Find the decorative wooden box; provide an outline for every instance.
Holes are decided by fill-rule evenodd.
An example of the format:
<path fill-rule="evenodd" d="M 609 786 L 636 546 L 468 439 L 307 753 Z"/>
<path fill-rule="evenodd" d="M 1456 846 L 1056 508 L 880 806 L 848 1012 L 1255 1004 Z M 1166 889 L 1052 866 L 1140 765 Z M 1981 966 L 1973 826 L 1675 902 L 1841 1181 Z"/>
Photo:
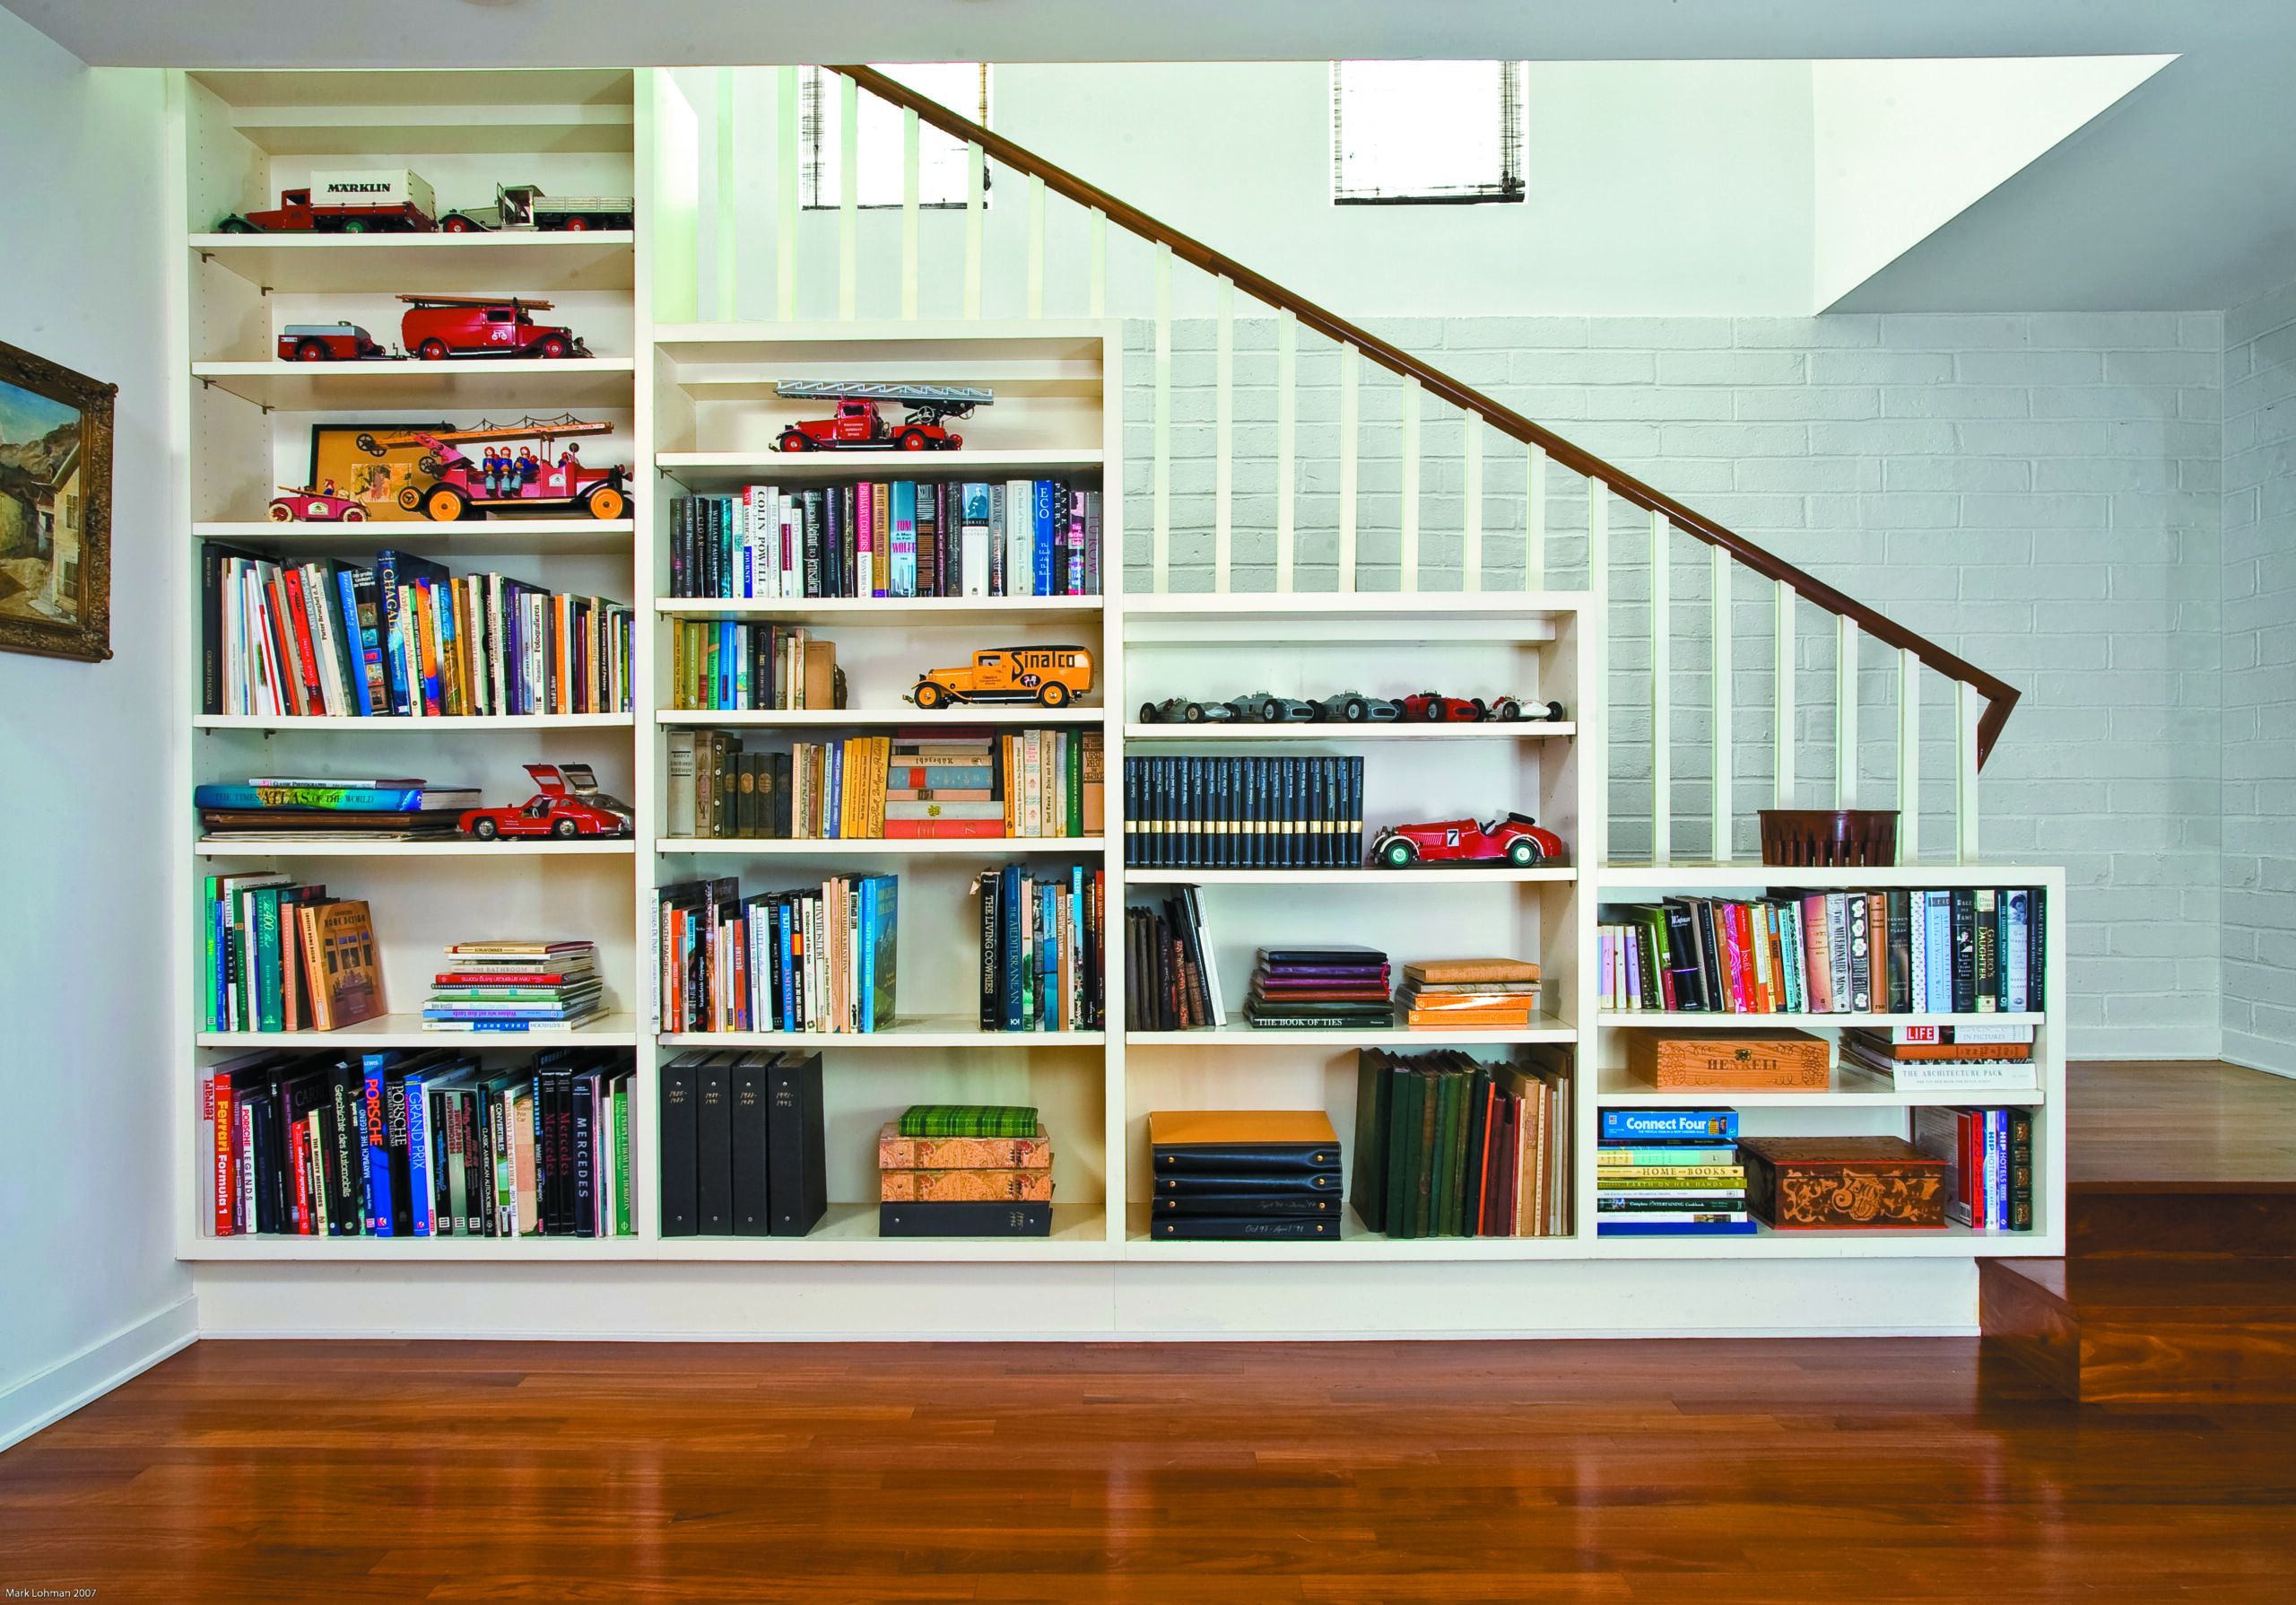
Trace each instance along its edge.
<path fill-rule="evenodd" d="M 1737 1151 L 1746 1169 L 1750 1208 L 1772 1229 L 1942 1229 L 1944 1226 L 1944 1159 L 1922 1153 L 1903 1138 L 1887 1136 L 1742 1138 Z"/>
<path fill-rule="evenodd" d="M 1830 1086 L 1829 1042 L 1810 1034 L 1787 1029 L 1758 1035 L 1732 1031 L 1630 1032 L 1626 1062 L 1634 1079 L 1658 1089 L 1737 1091 L 1826 1090 Z"/>

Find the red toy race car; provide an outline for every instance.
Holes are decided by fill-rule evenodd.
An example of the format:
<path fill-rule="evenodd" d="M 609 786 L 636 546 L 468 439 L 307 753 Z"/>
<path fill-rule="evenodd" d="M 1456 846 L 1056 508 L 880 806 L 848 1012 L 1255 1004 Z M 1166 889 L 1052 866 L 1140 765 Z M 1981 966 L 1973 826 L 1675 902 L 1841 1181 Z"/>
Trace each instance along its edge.
<path fill-rule="evenodd" d="M 1404 868 L 1421 863 L 1502 863 L 1521 868 L 1561 858 L 1566 849 L 1555 833 L 1538 827 L 1529 816 L 1509 813 L 1486 824 L 1467 818 L 1396 825 L 1381 830 L 1370 848 L 1373 863 L 1388 868 Z"/>
<path fill-rule="evenodd" d="M 628 805 L 598 791 L 593 768 L 587 764 L 558 765 L 534 763 L 524 766 L 541 789 L 523 806 L 468 810 L 460 816 L 459 830 L 485 842 L 505 837 L 551 837 L 566 841 L 580 837 L 617 837 L 630 834 L 635 816 Z"/>
<path fill-rule="evenodd" d="M 822 449 L 954 449 L 962 446 L 962 436 L 945 428 L 945 420 L 968 416 L 976 406 L 994 403 L 991 390 L 955 386 L 859 382 L 784 381 L 777 385 L 777 394 L 785 397 L 836 400 L 836 412 L 831 418 L 802 421 L 785 427 L 777 441 L 785 453 Z M 879 403 L 900 404 L 909 410 L 900 424 L 888 424 L 879 412 Z"/>
<path fill-rule="evenodd" d="M 397 298 L 410 305 L 402 320 L 402 344 L 407 352 L 422 360 L 443 360 L 452 356 L 505 356 L 553 359 L 589 356 L 587 345 L 566 327 L 536 325 L 527 314 L 552 309 L 549 301 L 495 297 L 403 294 Z"/>
<path fill-rule="evenodd" d="M 1431 722 L 1472 722 L 1484 719 L 1487 710 L 1482 699 L 1465 699 L 1446 696 L 1432 691 L 1426 691 L 1402 698 L 1405 720 Z"/>
<path fill-rule="evenodd" d="M 285 493 L 272 499 L 267 514 L 273 522 L 361 522 L 369 519 L 365 506 L 355 499 L 336 494 L 331 482 L 324 490 L 281 485 L 279 489 Z"/>

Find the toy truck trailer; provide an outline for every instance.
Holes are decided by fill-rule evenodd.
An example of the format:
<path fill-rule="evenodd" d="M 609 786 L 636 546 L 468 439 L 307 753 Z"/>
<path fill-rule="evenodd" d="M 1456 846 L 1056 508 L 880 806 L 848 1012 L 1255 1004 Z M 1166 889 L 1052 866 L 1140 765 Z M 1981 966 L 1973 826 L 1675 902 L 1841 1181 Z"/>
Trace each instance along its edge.
<path fill-rule="evenodd" d="M 319 232 L 430 231 L 436 229 L 436 202 L 430 185 L 418 175 L 405 170 L 368 170 L 313 173 L 309 187 L 282 191 L 280 207 L 226 217 L 218 226 L 220 231 L 232 233 L 316 231 Z"/>
<path fill-rule="evenodd" d="M 632 228 L 634 221 L 634 198 L 627 196 L 551 196 L 534 185 L 497 186 L 497 201 L 491 206 L 458 208 L 440 219 L 440 227 L 450 232 L 528 229 L 542 231 L 575 231 Z"/>

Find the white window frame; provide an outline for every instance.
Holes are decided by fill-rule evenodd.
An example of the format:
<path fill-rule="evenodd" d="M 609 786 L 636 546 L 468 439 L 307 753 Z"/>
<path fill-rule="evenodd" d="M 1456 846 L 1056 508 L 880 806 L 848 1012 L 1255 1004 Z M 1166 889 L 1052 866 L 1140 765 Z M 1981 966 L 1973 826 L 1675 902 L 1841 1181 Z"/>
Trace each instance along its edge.
<path fill-rule="evenodd" d="M 1394 193 L 1351 192 L 1346 185 L 1344 117 L 1345 97 L 1344 69 L 1352 65 L 1387 65 L 1378 62 L 1352 63 L 1335 61 L 1331 64 L 1331 161 L 1333 204 L 1342 205 L 1520 204 L 1527 197 L 1525 173 L 1526 124 L 1524 91 L 1525 62 L 1472 63 L 1498 67 L 1497 102 L 1499 170 L 1490 180 L 1465 188 L 1422 188 Z"/>
<path fill-rule="evenodd" d="M 800 140 L 800 205 L 806 211 L 835 211 L 840 207 L 840 185 L 830 181 L 830 162 L 841 153 L 841 129 L 837 74 L 826 67 L 799 68 Z M 961 209 L 966 203 L 961 159 L 965 144 L 926 124 L 919 128 L 920 170 L 920 209 Z M 935 141 L 953 144 L 959 155 L 958 179 L 952 194 L 937 196 L 925 189 L 925 175 Z M 956 64 L 976 67 L 978 79 L 978 103 L 950 108 L 985 126 L 989 126 L 990 66 L 986 63 Z M 894 145 L 893 196 L 888 200 L 870 200 L 865 185 L 856 205 L 864 211 L 900 208 L 900 149 Z M 991 163 L 983 161 L 983 205 L 987 205 Z M 879 67 L 893 78 L 902 76 L 899 66 Z M 872 98 L 865 88 L 858 93 L 865 109 Z M 870 169 L 865 153 L 862 162 L 865 177 Z"/>

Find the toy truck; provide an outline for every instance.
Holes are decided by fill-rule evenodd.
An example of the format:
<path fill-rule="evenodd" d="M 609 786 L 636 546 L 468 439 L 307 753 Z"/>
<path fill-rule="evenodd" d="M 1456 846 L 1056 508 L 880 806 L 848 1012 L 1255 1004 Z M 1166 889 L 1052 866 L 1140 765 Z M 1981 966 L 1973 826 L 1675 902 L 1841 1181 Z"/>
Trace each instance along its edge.
<path fill-rule="evenodd" d="M 363 327 L 347 321 L 325 324 L 288 324 L 277 337 L 277 356 L 283 361 L 306 362 L 335 361 L 381 358 L 388 355 Z"/>
<path fill-rule="evenodd" d="M 625 469 L 618 465 L 594 467 L 580 462 L 578 449 L 559 449 L 562 441 L 612 432 L 611 423 L 581 421 L 570 415 L 551 419 L 527 418 L 507 423 L 483 423 L 465 429 L 410 429 L 401 436 L 377 439 L 378 449 L 416 443 L 425 451 L 420 467 L 434 480 L 427 486 L 408 483 L 397 492 L 397 505 L 440 523 L 483 519 L 495 513 L 581 515 L 609 522 L 630 515 Z M 483 449 L 476 462 L 462 448 L 475 444 Z M 530 443 L 540 449 L 528 454 L 515 450 Z M 487 458 L 510 467 L 489 470 Z M 522 471 L 530 458 L 532 473 Z"/>
<path fill-rule="evenodd" d="M 440 228 L 449 232 L 530 229 L 543 231 L 628 230 L 634 225 L 634 198 L 627 196 L 550 196 L 535 185 L 497 186 L 495 203 L 490 206 L 459 208 L 440 218 Z"/>
<path fill-rule="evenodd" d="M 528 313 L 552 309 L 549 301 L 481 296 L 444 296 L 402 294 L 397 298 L 409 304 L 402 321 L 402 344 L 410 353 L 422 360 L 443 360 L 452 356 L 504 356 L 554 359 L 590 355 L 586 345 L 567 327 L 535 324 Z"/>
<path fill-rule="evenodd" d="M 216 227 L 225 233 L 305 232 L 430 231 L 436 229 L 436 203 L 430 185 L 418 175 L 404 169 L 314 173 L 308 187 L 282 191 L 280 207 L 227 216 Z"/>
<path fill-rule="evenodd" d="M 918 681 L 907 698 L 920 709 L 935 710 L 954 702 L 1035 702 L 1048 708 L 1061 708 L 1091 691 L 1093 684 L 1093 659 L 1088 648 L 1065 644 L 991 650 L 975 652 L 970 665 L 930 670 Z"/>
<path fill-rule="evenodd" d="M 962 436 L 945 428 L 945 420 L 968 416 L 976 406 L 993 404 L 993 392 L 984 388 L 935 385 L 861 382 L 782 381 L 775 388 L 781 397 L 836 400 L 836 412 L 830 418 L 798 422 L 783 428 L 777 443 L 780 451 L 794 452 L 823 449 L 954 449 L 962 446 Z M 889 424 L 879 413 L 879 403 L 900 404 L 909 409 L 900 424 Z"/>

